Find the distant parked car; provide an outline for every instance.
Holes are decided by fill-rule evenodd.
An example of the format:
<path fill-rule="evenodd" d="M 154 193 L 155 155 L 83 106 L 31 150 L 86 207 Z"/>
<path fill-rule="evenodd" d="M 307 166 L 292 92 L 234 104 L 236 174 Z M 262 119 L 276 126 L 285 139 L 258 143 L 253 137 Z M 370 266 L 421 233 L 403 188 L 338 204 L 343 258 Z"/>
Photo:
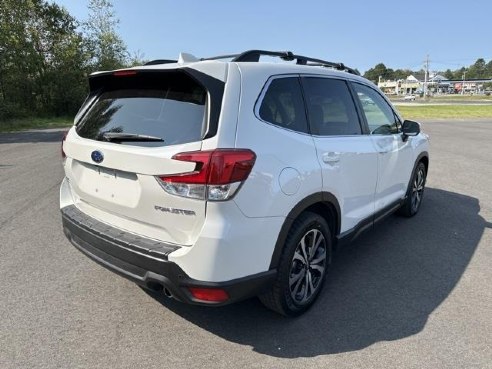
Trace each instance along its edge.
<path fill-rule="evenodd" d="M 361 97 L 360 100 L 363 106 L 374 105 L 375 105 L 374 101 L 370 99 L 365 97 Z"/>
<path fill-rule="evenodd" d="M 415 95 L 411 94 L 410 95 L 406 95 L 404 96 L 404 100 L 415 101 L 416 97 Z"/>

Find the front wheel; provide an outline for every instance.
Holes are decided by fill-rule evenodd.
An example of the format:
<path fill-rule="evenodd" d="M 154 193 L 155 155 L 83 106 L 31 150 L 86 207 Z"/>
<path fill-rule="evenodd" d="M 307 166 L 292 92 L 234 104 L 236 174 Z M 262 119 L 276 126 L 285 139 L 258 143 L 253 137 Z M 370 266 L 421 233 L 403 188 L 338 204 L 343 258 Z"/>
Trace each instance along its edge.
<path fill-rule="evenodd" d="M 264 305 L 273 310 L 287 316 L 297 316 L 307 310 L 315 301 L 323 285 L 328 267 L 331 262 L 332 244 L 330 230 L 324 218 L 317 214 L 309 212 L 305 212 L 295 221 L 288 235 L 279 264 L 277 277 L 271 290 L 259 296 Z"/>
<path fill-rule="evenodd" d="M 415 215 L 419 211 L 423 198 L 426 180 L 426 168 L 423 162 L 419 162 L 416 168 L 409 187 L 407 194 L 406 199 L 403 205 L 400 209 L 399 213 L 404 216 L 411 217 Z"/>

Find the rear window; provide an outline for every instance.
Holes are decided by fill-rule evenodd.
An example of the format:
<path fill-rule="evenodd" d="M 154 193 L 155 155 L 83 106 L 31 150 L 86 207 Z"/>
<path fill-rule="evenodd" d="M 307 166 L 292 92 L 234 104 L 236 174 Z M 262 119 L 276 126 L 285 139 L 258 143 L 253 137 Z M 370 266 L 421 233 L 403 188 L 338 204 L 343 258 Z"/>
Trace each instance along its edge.
<path fill-rule="evenodd" d="M 141 135 L 161 138 L 164 141 L 120 140 L 114 140 L 117 144 L 143 146 L 166 146 L 198 141 L 202 139 L 206 129 L 207 95 L 207 90 L 186 73 L 160 73 L 157 78 L 155 73 L 144 73 L 136 76 L 108 77 L 93 105 L 77 124 L 77 131 L 80 136 L 85 138 L 102 141 L 107 141 L 107 133 Z"/>
<path fill-rule="evenodd" d="M 321 136 L 346 135 L 357 135 L 362 133 L 356 109 L 348 87 L 345 81 L 336 79 L 324 78 L 307 77 L 302 80 L 303 83 L 311 128 L 313 134 Z"/>

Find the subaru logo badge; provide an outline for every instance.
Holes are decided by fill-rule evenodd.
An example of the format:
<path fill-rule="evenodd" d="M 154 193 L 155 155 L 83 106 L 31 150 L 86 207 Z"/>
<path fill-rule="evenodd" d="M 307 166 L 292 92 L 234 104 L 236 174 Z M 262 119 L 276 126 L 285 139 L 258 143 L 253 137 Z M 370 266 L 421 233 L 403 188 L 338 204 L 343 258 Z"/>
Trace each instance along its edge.
<path fill-rule="evenodd" d="M 104 156 L 103 153 L 97 150 L 96 150 L 92 152 L 91 155 L 92 160 L 96 163 L 100 163 L 104 160 Z"/>

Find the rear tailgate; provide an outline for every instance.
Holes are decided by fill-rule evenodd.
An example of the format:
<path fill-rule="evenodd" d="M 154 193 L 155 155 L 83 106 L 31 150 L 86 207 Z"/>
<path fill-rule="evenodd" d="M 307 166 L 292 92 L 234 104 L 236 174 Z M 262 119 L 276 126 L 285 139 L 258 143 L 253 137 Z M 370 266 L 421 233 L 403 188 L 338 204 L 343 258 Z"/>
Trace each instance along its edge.
<path fill-rule="evenodd" d="M 126 231 L 172 243 L 183 245 L 193 244 L 205 220 L 206 201 L 170 195 L 163 190 L 156 176 L 191 172 L 195 171 L 195 164 L 171 159 L 174 155 L 181 152 L 200 150 L 204 139 L 213 129 L 211 110 L 217 109 L 217 102 L 211 103 L 215 96 L 195 78 L 180 70 L 160 72 L 140 71 L 123 75 L 101 75 L 98 81 L 91 81 L 92 94 L 97 96 L 68 135 L 64 143 L 64 151 L 66 155 L 65 170 L 76 206 L 85 213 L 99 220 Z M 150 136 L 164 141 L 117 138 L 129 134 Z"/>

